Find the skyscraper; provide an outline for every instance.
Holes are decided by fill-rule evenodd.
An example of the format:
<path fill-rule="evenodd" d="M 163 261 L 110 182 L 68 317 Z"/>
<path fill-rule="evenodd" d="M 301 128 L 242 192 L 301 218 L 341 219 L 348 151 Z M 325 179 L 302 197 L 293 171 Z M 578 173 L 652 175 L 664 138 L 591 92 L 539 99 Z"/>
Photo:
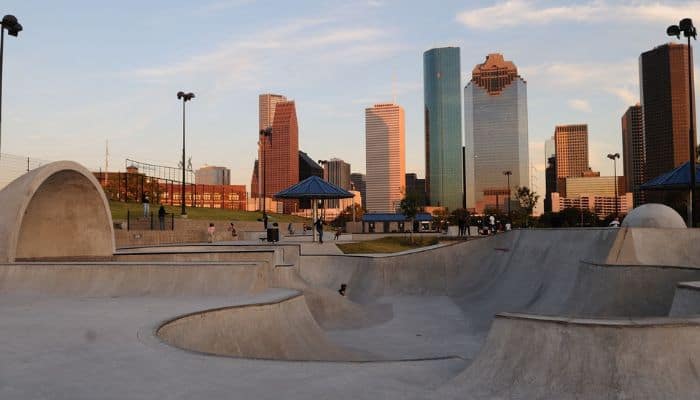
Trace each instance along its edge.
<path fill-rule="evenodd" d="M 365 110 L 366 134 L 366 206 L 369 212 L 395 212 L 402 198 L 405 187 L 405 121 L 403 108 L 395 104 L 388 103 L 384 104 L 377 104 Z"/>
<path fill-rule="evenodd" d="M 274 119 L 276 104 L 287 101 L 286 97 L 282 95 L 274 94 L 259 94 L 259 129 L 262 130 L 272 126 Z"/>
<path fill-rule="evenodd" d="M 461 102 L 460 49 L 455 47 L 429 49 L 423 54 L 424 70 L 424 100 L 426 183 L 426 189 L 430 205 L 457 209 L 462 207 L 463 184 L 462 173 Z"/>
<path fill-rule="evenodd" d="M 556 166 L 556 170 L 557 186 L 563 178 L 572 177 L 582 177 L 590 171 L 589 162 L 588 137 L 587 124 L 573 124 L 571 125 L 559 125 L 555 127 L 554 140 L 555 138 Z M 561 192 L 560 188 L 556 189 Z"/>
<path fill-rule="evenodd" d="M 298 182 L 299 176 L 298 127 L 294 100 L 276 103 L 271 136 L 261 136 L 262 146 L 260 169 L 264 176 L 265 194 L 269 197 L 282 190 Z M 285 200 L 283 212 L 290 213 L 297 210 L 298 202 L 293 200 Z"/>
<path fill-rule="evenodd" d="M 350 164 L 345 162 L 341 159 L 337 158 L 332 158 L 331 160 L 324 162 L 324 179 L 333 184 L 349 191 L 351 188 L 350 174 L 351 168 Z M 338 208 L 340 203 L 338 199 L 331 199 L 326 202 L 328 208 Z"/>
<path fill-rule="evenodd" d="M 351 183 L 355 190 L 360 192 L 361 196 L 362 207 L 366 207 L 366 182 L 365 175 L 360 173 L 351 173 Z"/>
<path fill-rule="evenodd" d="M 412 195 L 416 199 L 418 206 L 425 206 L 426 204 L 425 179 L 419 179 L 416 173 L 406 173 L 405 177 L 406 187 L 406 195 Z"/>
<path fill-rule="evenodd" d="M 210 166 L 205 166 L 195 171 L 195 184 L 218 185 L 230 185 L 230 169 L 224 167 Z"/>
<path fill-rule="evenodd" d="M 465 159 L 467 175 L 467 206 L 481 213 L 485 208 L 499 206 L 503 209 L 509 194 L 513 194 L 516 186 L 527 186 L 529 181 L 528 169 L 529 163 L 527 99 L 527 85 L 518 73 L 517 68 L 512 62 L 504 60 L 502 54 L 488 54 L 484 63 L 478 64 L 473 68 L 471 80 L 464 89 L 465 106 L 465 140 L 466 152 Z M 510 189 L 504 171 L 511 171 Z"/>
<path fill-rule="evenodd" d="M 546 167 L 545 172 L 545 179 L 546 189 L 544 201 L 544 212 L 552 212 L 552 198 L 551 194 L 557 191 L 556 184 L 557 179 L 556 176 L 556 149 L 554 136 L 552 138 L 545 141 L 545 163 Z"/>
<path fill-rule="evenodd" d="M 308 154 L 300 150 L 299 153 L 299 181 L 303 181 L 311 176 L 317 176 L 323 179 L 324 175 L 324 171 L 322 167 L 315 162 Z M 299 207 L 302 209 L 309 209 L 312 207 L 311 203 L 309 199 L 303 199 L 299 201 Z"/>
<path fill-rule="evenodd" d="M 689 160 L 689 95 L 687 51 L 687 45 L 669 43 L 640 54 L 640 92 L 642 110 L 645 153 L 645 179 L 652 179 L 671 170 Z M 693 110 L 693 120 L 695 117 L 695 110 Z"/>
<path fill-rule="evenodd" d="M 639 186 L 645 182 L 645 159 L 642 108 L 640 104 L 629 107 L 621 119 L 623 150 L 623 163 L 624 175 L 626 178 L 626 192 L 633 192 L 634 207 L 644 204 L 644 192 L 639 189 Z"/>

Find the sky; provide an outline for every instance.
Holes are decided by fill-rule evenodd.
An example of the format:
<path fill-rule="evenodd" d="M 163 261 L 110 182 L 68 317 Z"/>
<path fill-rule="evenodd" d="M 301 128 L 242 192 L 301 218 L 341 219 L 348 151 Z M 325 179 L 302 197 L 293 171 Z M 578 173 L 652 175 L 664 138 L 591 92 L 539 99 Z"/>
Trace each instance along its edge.
<path fill-rule="evenodd" d="M 307 1 L 251 0 L 73 1 L 3 0 L 0 13 L 16 15 L 25 28 L 18 38 L 5 36 L 2 153 L 52 160 L 71 159 L 96 170 L 105 167 L 105 146 L 109 140 L 109 170 L 123 170 L 126 158 L 176 167 L 181 155 L 181 104 L 175 96 L 179 90 L 195 92 L 196 98 L 187 104 L 187 152 L 196 168 L 206 164 L 230 167 L 232 184 L 249 184 L 258 141 L 258 93 L 280 93 L 296 101 L 300 148 L 316 159 L 342 158 L 351 164 L 353 172 L 365 172 L 364 109 L 376 103 L 396 100 L 406 112 L 406 170 L 424 177 L 423 52 L 433 47 L 460 46 L 463 86 L 470 80 L 472 68 L 496 51 L 515 63 L 528 88 L 529 147 L 534 190 L 544 194 L 544 141 L 552 135 L 556 124 L 588 123 L 591 168 L 612 176 L 613 165 L 605 154 L 622 151 L 620 119 L 627 107 L 639 102 L 638 59 L 640 53 L 676 39 L 665 36 L 666 27 L 688 16 L 700 22 L 700 1 L 543 1 L 535 0 L 481 1 L 345 0 Z"/>

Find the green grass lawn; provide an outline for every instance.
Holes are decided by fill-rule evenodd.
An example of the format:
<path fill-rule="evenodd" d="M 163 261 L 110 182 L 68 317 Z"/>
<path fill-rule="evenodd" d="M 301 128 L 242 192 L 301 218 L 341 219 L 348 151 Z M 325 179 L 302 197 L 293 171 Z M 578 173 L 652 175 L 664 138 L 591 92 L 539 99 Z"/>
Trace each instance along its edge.
<path fill-rule="evenodd" d="M 260 212 L 239 211 L 235 210 L 208 208 L 195 208 L 187 207 L 188 219 L 203 220 L 250 221 L 255 221 L 263 216 Z M 142 212 L 142 205 L 139 203 L 129 203 L 114 201 L 110 201 L 110 206 L 113 220 L 126 220 L 128 209 L 134 215 L 140 216 Z M 305 218 L 296 216 L 280 214 L 268 214 L 271 222 L 308 222 L 309 220 Z M 165 208 L 168 213 L 175 213 L 175 218 L 179 218 L 181 210 L 179 206 L 167 206 L 166 204 Z M 159 205 L 151 204 L 151 212 L 157 215 Z"/>
<path fill-rule="evenodd" d="M 391 253 L 393 253 L 433 245 L 437 244 L 439 241 L 437 237 L 414 237 L 412 244 L 410 237 L 385 237 L 373 240 L 342 244 L 336 244 L 345 254 Z"/>

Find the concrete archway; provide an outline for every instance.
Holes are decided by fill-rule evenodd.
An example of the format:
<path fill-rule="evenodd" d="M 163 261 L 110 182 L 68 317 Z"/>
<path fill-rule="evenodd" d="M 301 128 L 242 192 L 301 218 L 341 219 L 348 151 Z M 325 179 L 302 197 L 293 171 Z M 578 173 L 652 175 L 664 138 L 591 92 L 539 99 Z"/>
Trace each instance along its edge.
<path fill-rule="evenodd" d="M 102 189 L 92 173 L 79 164 L 69 161 L 61 161 L 46 165 L 29 172 L 12 182 L 0 191 L 0 262 L 11 262 L 29 260 L 86 259 L 104 259 L 112 256 L 115 248 L 114 235 L 111 214 L 107 200 Z"/>

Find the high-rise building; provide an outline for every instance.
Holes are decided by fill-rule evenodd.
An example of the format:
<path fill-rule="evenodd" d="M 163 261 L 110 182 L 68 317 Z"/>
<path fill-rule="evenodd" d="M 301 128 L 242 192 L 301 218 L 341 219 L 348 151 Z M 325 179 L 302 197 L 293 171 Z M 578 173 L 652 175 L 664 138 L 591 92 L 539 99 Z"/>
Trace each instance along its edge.
<path fill-rule="evenodd" d="M 556 150 L 554 137 L 545 141 L 545 177 L 546 191 L 544 201 L 544 212 L 552 212 L 552 201 L 551 194 L 556 191 L 556 184 L 557 180 L 556 175 Z"/>
<path fill-rule="evenodd" d="M 353 186 L 353 190 L 360 192 L 361 196 L 361 203 L 362 207 L 366 207 L 366 182 L 365 175 L 360 173 L 351 173 L 350 177 L 352 186 Z"/>
<path fill-rule="evenodd" d="M 579 177 L 583 176 L 590 171 L 589 162 L 588 137 L 588 130 L 587 124 L 574 124 L 570 125 L 562 125 L 556 126 L 554 135 L 556 159 L 556 170 L 557 186 L 563 178 L 572 177 Z"/>
<path fill-rule="evenodd" d="M 505 60 L 501 54 L 488 54 L 484 63 L 478 64 L 472 69 L 472 78 L 464 90 L 466 166 L 467 176 L 466 202 L 468 208 L 475 208 L 478 213 L 484 212 L 485 208 L 498 207 L 504 209 L 508 195 L 514 193 L 513 187 L 528 185 L 529 179 L 528 169 L 529 163 L 527 101 L 527 84 L 519 74 L 514 63 Z M 510 189 L 504 171 L 510 171 Z"/>
<path fill-rule="evenodd" d="M 298 131 L 298 126 L 295 105 L 294 101 L 284 101 L 276 104 L 272 128 L 272 136 L 261 136 L 261 148 L 260 169 L 264 178 L 264 193 L 268 198 L 280 191 L 289 187 L 298 182 L 299 176 Z M 298 202 L 294 200 L 284 200 L 283 212 L 290 213 L 297 210 Z"/>
<path fill-rule="evenodd" d="M 624 175 L 626 179 L 625 191 L 633 193 L 634 206 L 638 206 L 645 203 L 644 191 L 640 190 L 640 185 L 646 181 L 645 176 L 645 156 L 644 145 L 643 122 L 641 105 L 637 104 L 629 107 L 621 119 L 623 150 L 623 163 Z"/>
<path fill-rule="evenodd" d="M 383 104 L 377 104 L 365 110 L 366 136 L 366 207 L 369 212 L 395 212 L 402 198 L 405 187 L 405 120 L 403 108 L 397 104 L 387 103 Z"/>
<path fill-rule="evenodd" d="M 425 179 L 419 179 L 416 173 L 406 173 L 405 177 L 406 187 L 406 194 L 414 196 L 417 202 L 418 206 L 426 206 L 426 192 L 425 188 L 426 186 Z"/>
<path fill-rule="evenodd" d="M 261 130 L 266 129 L 272 126 L 274 119 L 276 104 L 287 101 L 287 99 L 285 96 L 276 94 L 259 94 L 259 129 Z"/>
<path fill-rule="evenodd" d="M 669 43 L 640 54 L 640 91 L 644 138 L 645 156 L 645 179 L 652 179 L 675 168 L 689 160 L 689 92 L 693 85 L 689 87 L 688 54 L 686 45 Z M 647 197 L 652 196 L 652 192 L 648 192 Z M 695 119 L 695 110 L 693 110 L 693 119 Z"/>
<path fill-rule="evenodd" d="M 195 171 L 195 184 L 216 185 L 230 185 L 230 169 L 224 167 L 212 166 L 205 166 Z"/>
<path fill-rule="evenodd" d="M 299 153 L 299 181 L 303 181 L 311 176 L 315 176 L 319 177 L 323 179 L 324 175 L 324 171 L 322 167 L 315 162 L 308 154 L 300 150 Z M 304 209 L 310 209 L 311 205 L 310 200 L 306 199 L 307 200 L 299 200 L 299 208 Z"/>
<path fill-rule="evenodd" d="M 333 158 L 330 160 L 323 162 L 324 175 L 324 179 L 329 182 L 346 190 L 350 190 L 351 188 L 350 174 L 351 168 L 350 164 L 345 162 L 341 159 L 337 158 Z M 326 206 L 329 208 L 340 208 L 340 203 L 338 199 L 326 200 Z"/>
<path fill-rule="evenodd" d="M 460 51 L 459 47 L 448 47 L 444 48 L 436 48 L 426 51 L 423 56 L 424 70 L 424 100 L 426 188 L 430 205 L 457 209 L 462 207 L 462 199 L 463 193 L 461 119 L 461 96 Z"/>

